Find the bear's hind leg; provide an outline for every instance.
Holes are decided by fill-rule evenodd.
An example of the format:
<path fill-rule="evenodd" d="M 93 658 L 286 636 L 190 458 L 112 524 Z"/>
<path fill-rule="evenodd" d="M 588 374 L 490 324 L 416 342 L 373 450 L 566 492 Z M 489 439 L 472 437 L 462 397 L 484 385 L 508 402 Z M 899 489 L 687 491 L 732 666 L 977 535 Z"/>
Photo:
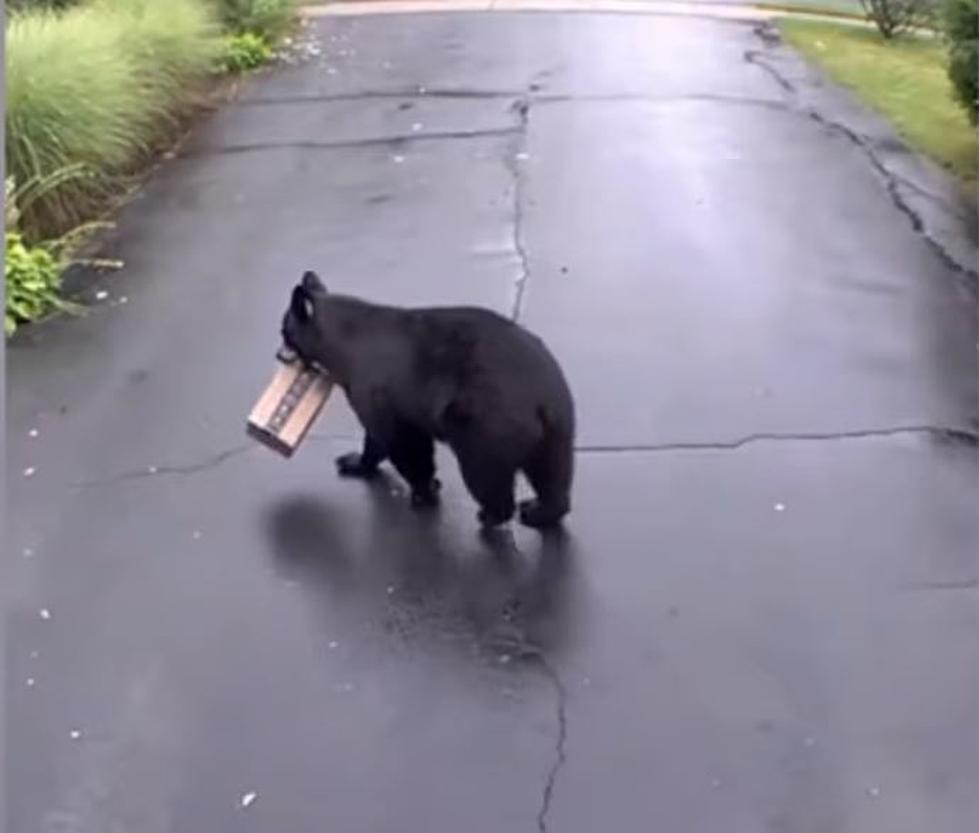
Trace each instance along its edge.
<path fill-rule="evenodd" d="M 573 446 L 570 438 L 554 433 L 549 433 L 543 437 L 525 462 L 522 468 L 536 495 L 536 499 L 520 502 L 520 521 L 529 527 L 541 528 L 558 525 L 570 509 L 570 494 L 573 475 Z"/>
<path fill-rule="evenodd" d="M 506 523 L 511 519 L 515 511 L 514 488 L 516 469 L 509 461 L 486 451 L 477 440 L 471 438 L 467 441 L 453 444 L 463 478 L 468 489 L 481 508 L 478 514 L 479 521 L 486 528 Z"/>

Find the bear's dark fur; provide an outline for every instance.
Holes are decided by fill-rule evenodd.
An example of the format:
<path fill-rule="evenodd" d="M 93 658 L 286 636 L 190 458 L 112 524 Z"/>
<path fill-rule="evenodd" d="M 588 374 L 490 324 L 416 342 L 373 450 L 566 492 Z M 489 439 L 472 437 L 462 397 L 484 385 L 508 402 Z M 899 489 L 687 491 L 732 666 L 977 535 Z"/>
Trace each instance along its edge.
<path fill-rule="evenodd" d="M 557 525 L 570 510 L 575 422 L 573 399 L 561 369 L 542 341 L 516 324 L 488 310 L 467 307 L 407 309 L 373 304 L 348 296 L 329 293 L 315 274 L 307 271 L 294 291 L 282 328 L 283 341 L 305 361 L 323 367 L 342 388 L 366 432 L 362 453 L 347 454 L 336 461 L 341 475 L 370 477 L 387 458 L 411 487 L 413 504 L 420 506 L 436 503 L 439 483 L 435 477 L 434 440 L 445 442 L 455 452 L 466 486 L 480 506 L 479 520 L 488 527 L 507 522 L 515 514 L 514 489 L 517 471 L 523 472 L 537 496 L 520 504 L 520 519 L 530 527 Z"/>

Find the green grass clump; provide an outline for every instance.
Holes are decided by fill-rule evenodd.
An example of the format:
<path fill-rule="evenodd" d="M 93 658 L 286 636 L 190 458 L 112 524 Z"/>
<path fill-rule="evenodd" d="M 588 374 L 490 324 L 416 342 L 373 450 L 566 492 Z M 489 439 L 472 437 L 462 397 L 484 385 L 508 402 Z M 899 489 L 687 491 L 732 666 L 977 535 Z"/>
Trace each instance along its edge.
<path fill-rule="evenodd" d="M 19 183 L 46 179 L 54 173 L 81 164 L 92 174 L 85 177 L 70 177 L 22 211 L 21 229 L 30 240 L 56 236 L 90 216 L 118 184 L 118 176 L 127 172 L 173 122 L 195 80 L 211 67 L 220 45 L 210 8 L 204 0 L 96 0 L 61 12 L 31 11 L 14 15 L 8 22 L 6 37 L 6 97 L 5 120 L 7 172 Z"/>
<path fill-rule="evenodd" d="M 222 62 L 224 69 L 228 72 L 239 73 L 255 69 L 269 62 L 274 57 L 274 51 L 262 36 L 251 32 L 228 35 L 225 39 L 225 51 Z"/>
<path fill-rule="evenodd" d="M 785 39 L 808 57 L 822 65 L 834 80 L 852 89 L 861 100 L 887 117 L 908 142 L 954 172 L 965 181 L 974 183 L 977 175 L 977 137 L 966 113 L 959 105 L 948 77 L 946 49 L 940 37 L 910 35 L 886 41 L 872 28 L 784 18 L 778 22 Z"/>
<path fill-rule="evenodd" d="M 225 26 L 230 32 L 238 34 L 249 33 L 260 35 L 268 42 L 273 42 L 285 33 L 294 19 L 296 7 L 296 0 L 218 0 L 219 13 Z"/>

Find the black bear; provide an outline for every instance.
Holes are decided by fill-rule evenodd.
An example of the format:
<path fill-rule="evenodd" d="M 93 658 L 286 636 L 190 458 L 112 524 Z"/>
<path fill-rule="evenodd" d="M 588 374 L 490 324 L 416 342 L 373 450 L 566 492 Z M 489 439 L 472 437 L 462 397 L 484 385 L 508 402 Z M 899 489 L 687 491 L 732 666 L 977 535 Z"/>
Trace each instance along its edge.
<path fill-rule="evenodd" d="M 523 472 L 537 496 L 520 504 L 520 521 L 532 527 L 556 526 L 569 511 L 573 469 L 575 421 L 573 397 L 558 363 L 540 339 L 513 322 L 493 312 L 473 307 L 407 308 L 380 305 L 328 292 L 316 274 L 307 271 L 294 289 L 282 326 L 283 342 L 306 362 L 324 368 L 344 391 L 366 434 L 362 450 L 337 459 L 340 475 L 370 478 L 387 458 L 411 487 L 412 503 L 418 507 L 435 504 L 440 484 L 435 475 L 434 440 L 446 443 L 456 455 L 466 486 L 480 506 L 479 519 L 485 527 L 509 522 L 515 511 L 514 494 L 516 473 Z"/>

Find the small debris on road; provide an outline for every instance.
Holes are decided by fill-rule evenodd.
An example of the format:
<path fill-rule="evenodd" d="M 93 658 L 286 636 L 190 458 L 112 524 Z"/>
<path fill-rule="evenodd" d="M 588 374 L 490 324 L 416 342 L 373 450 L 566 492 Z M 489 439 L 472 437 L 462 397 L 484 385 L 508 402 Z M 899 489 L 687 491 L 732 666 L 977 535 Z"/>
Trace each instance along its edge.
<path fill-rule="evenodd" d="M 108 298 L 109 294 L 106 290 L 101 290 L 95 293 L 96 300 L 102 301 Z"/>
<path fill-rule="evenodd" d="M 525 152 L 521 152 L 516 154 L 516 159 L 521 161 L 525 161 L 529 159 L 530 155 Z"/>
<path fill-rule="evenodd" d="M 391 585 L 386 588 L 386 591 L 388 595 L 392 595 L 395 591 L 395 586 Z"/>
<path fill-rule="evenodd" d="M 77 740 L 81 738 L 81 731 L 77 729 L 73 729 L 69 732 L 71 740 Z"/>
<path fill-rule="evenodd" d="M 401 155 L 396 155 L 392 157 L 393 162 L 397 164 L 401 164 L 405 161 L 405 157 Z"/>
<path fill-rule="evenodd" d="M 774 506 L 774 510 L 777 512 L 782 512 L 786 509 L 785 504 L 781 503 L 775 503 Z"/>
<path fill-rule="evenodd" d="M 36 429 L 31 429 L 28 433 L 30 438 L 37 438 L 39 434 L 38 430 Z"/>
<path fill-rule="evenodd" d="M 29 677 L 26 681 L 26 686 L 29 687 L 34 687 L 35 685 L 35 680 L 33 677 Z"/>
<path fill-rule="evenodd" d="M 330 641 L 328 644 L 329 649 L 333 650 L 337 648 L 340 644 L 336 641 Z"/>
<path fill-rule="evenodd" d="M 158 472 L 158 468 L 155 466 L 149 466 L 148 469 L 148 473 L 151 474 L 155 474 Z"/>
<path fill-rule="evenodd" d="M 26 467 L 23 473 L 25 477 L 30 477 L 34 475 L 36 471 L 36 467 Z"/>
<path fill-rule="evenodd" d="M 246 809 L 252 804 L 253 804 L 257 797 L 257 792 L 251 791 L 242 795 L 239 803 L 242 809 Z"/>
<path fill-rule="evenodd" d="M 39 613 L 41 619 L 46 620 L 51 620 L 51 611 L 47 608 L 40 608 Z"/>
<path fill-rule="evenodd" d="M 875 786 L 870 786 L 866 791 L 867 797 L 875 798 L 879 797 L 881 792 L 879 787 Z"/>

